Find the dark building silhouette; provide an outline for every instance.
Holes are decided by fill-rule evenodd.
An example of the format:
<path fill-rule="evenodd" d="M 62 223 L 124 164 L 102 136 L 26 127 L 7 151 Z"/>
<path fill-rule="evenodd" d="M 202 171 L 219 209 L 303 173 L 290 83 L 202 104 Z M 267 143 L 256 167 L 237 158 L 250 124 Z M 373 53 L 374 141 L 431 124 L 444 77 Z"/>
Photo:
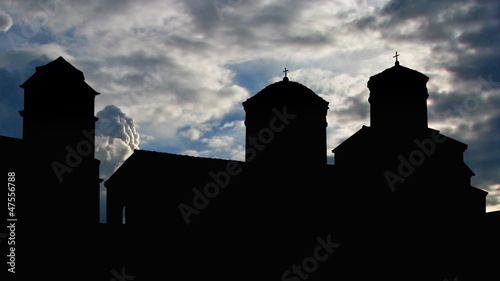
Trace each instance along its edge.
<path fill-rule="evenodd" d="M 64 209 L 65 222 L 89 225 L 96 222 L 99 217 L 99 211 L 97 207 L 99 203 L 99 161 L 94 158 L 95 123 L 98 119 L 94 115 L 94 102 L 95 96 L 100 95 L 85 82 L 83 73 L 75 68 L 61 57 L 45 65 L 37 67 L 35 74 L 19 87 L 24 88 L 24 110 L 19 112 L 23 118 L 23 140 L 36 156 L 40 162 L 34 168 L 32 172 L 40 171 L 37 176 L 44 179 L 43 181 L 55 187 L 52 194 L 48 193 L 46 189 L 37 195 L 39 200 L 49 202 L 57 202 L 51 212 Z M 41 167 L 45 167 L 46 171 L 42 172 Z"/>
<path fill-rule="evenodd" d="M 485 213 L 485 192 L 472 186 L 469 179 L 474 175 L 464 162 L 463 155 L 468 146 L 427 127 L 427 76 L 398 64 L 369 79 L 371 115 L 370 123 L 334 149 L 335 165 L 326 165 L 326 116 L 329 104 L 305 86 L 286 78 L 267 87 L 243 103 L 247 138 L 245 161 L 206 158 L 138 150 L 106 181 L 107 197 L 107 224 L 98 224 L 99 196 L 98 161 L 94 159 L 94 98 L 98 94 L 85 83 L 83 74 L 61 58 L 37 69 L 36 73 L 21 86 L 25 91 L 24 125 L 23 140 L 0 137 L 1 149 L 9 165 L 2 166 L 3 173 L 16 168 L 20 189 L 18 198 L 24 226 L 18 230 L 24 244 L 19 249 L 19 272 L 46 272 L 56 260 L 57 269 L 48 273 L 52 280 L 154 280 L 161 279 L 194 280 L 200 279 L 233 280 L 498 280 L 494 267 L 499 258 L 490 258 L 487 252 L 500 250 L 500 243 L 483 238 L 498 234 L 499 212 Z"/>
<path fill-rule="evenodd" d="M 97 265 L 91 257 L 97 253 L 96 239 L 99 223 L 99 161 L 94 158 L 94 132 L 96 117 L 94 117 L 94 99 L 97 94 L 84 80 L 84 75 L 61 57 L 49 63 L 36 68 L 36 72 L 20 87 L 24 89 L 24 109 L 19 112 L 23 118 L 23 139 L 2 138 L 2 143 L 6 148 L 2 155 L 4 160 L 2 167 L 5 175 L 10 171 L 16 172 L 16 217 L 20 219 L 16 223 L 17 253 L 16 280 L 27 280 L 35 277 L 59 280 L 63 276 L 72 276 L 76 279 L 90 278 L 96 275 L 92 268 Z"/>
<path fill-rule="evenodd" d="M 363 206 L 356 215 L 356 221 L 379 231 L 366 231 L 374 240 L 361 234 L 360 241 L 370 241 L 367 246 L 357 242 L 356 247 L 363 245 L 358 254 L 363 256 L 368 251 L 380 254 L 379 245 L 373 247 L 373 243 L 384 243 L 384 252 L 390 257 L 395 279 L 416 280 L 453 280 L 455 275 L 468 280 L 472 252 L 478 245 L 474 243 L 464 246 L 463 241 L 478 241 L 480 237 L 479 230 L 484 218 L 486 192 L 471 186 L 470 179 L 474 174 L 463 161 L 463 153 L 468 146 L 441 134 L 436 130 L 427 127 L 426 100 L 428 96 L 426 85 L 429 77 L 395 63 L 396 65 L 370 78 L 367 85 L 370 90 L 371 127 L 365 126 L 333 150 L 335 154 L 335 164 L 342 172 L 343 182 L 357 189 L 359 204 Z M 387 270 L 377 262 L 373 271 Z M 474 280 L 479 276 L 474 272 L 470 277 Z"/>
<path fill-rule="evenodd" d="M 285 77 L 282 81 L 270 85 L 243 103 L 246 114 L 245 124 L 246 128 L 246 162 L 260 161 L 259 163 L 275 165 L 299 165 L 306 162 L 310 165 L 318 166 L 326 164 L 326 131 L 327 123 L 326 118 L 328 107 L 328 103 L 306 87 Z"/>
<path fill-rule="evenodd" d="M 427 106 L 426 101 L 429 95 L 427 91 L 426 84 L 429 78 L 420 72 L 401 66 L 397 61 L 395 66 L 371 77 L 367 84 L 370 91 L 369 103 L 371 107 L 370 112 L 370 127 L 380 130 L 384 129 L 393 130 L 397 127 L 399 132 L 405 130 L 412 132 L 427 129 Z"/>

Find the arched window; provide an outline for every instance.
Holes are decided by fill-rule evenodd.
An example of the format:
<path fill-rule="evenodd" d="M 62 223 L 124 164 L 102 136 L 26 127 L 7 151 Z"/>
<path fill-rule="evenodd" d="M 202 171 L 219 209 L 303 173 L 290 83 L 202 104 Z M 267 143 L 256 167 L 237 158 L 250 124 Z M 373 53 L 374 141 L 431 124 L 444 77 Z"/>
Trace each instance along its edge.
<path fill-rule="evenodd" d="M 126 207 L 124 206 L 122 210 L 122 224 L 126 224 Z"/>

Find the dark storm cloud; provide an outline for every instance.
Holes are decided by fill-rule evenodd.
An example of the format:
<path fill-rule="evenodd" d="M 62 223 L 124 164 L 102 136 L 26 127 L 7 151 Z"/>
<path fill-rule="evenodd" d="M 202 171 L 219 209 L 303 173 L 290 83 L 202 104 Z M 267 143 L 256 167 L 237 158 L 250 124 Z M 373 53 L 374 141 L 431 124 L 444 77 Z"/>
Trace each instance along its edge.
<path fill-rule="evenodd" d="M 334 108 L 333 111 L 336 115 L 343 116 L 347 116 L 351 117 L 356 120 L 367 119 L 370 111 L 369 103 L 366 101 L 366 97 L 363 95 L 356 96 L 351 96 L 346 98 L 344 105 L 347 105 L 347 108 L 337 109 Z"/>
<path fill-rule="evenodd" d="M 242 25 L 249 25 L 254 28 L 269 25 L 280 27 L 284 26 L 291 22 L 298 13 L 298 7 L 300 7 L 300 1 L 295 0 L 288 3 L 274 3 L 266 5 L 262 5 L 256 1 L 241 0 L 233 1 L 227 0 L 205 1 L 188 0 L 184 2 L 185 6 L 192 17 L 198 29 L 205 31 L 210 31 L 216 27 L 227 25 L 227 26 Z M 234 13 L 244 9 L 252 12 L 252 16 L 241 17 L 239 13 Z"/>
<path fill-rule="evenodd" d="M 118 0 L 96 1 L 63 0 L 51 1 L 27 0 L 20 1 L 12 0 L 6 0 L 6 7 L 16 8 L 24 11 L 25 12 L 36 12 L 42 9 L 51 10 L 57 12 L 62 8 L 71 8 L 72 10 L 83 11 L 89 9 L 95 14 L 103 14 L 107 15 L 111 14 L 122 13 L 127 9 L 133 7 L 132 4 L 136 1 L 130 0 Z M 144 0 L 140 2 L 149 2 L 151 1 Z"/>
<path fill-rule="evenodd" d="M 190 15 L 191 15 L 194 22 L 198 29 L 206 31 L 210 31 L 211 30 L 220 23 L 221 19 L 219 17 L 217 13 L 216 6 L 213 4 L 217 1 L 203 1 L 189 0 L 183 2 L 184 6 Z"/>
<path fill-rule="evenodd" d="M 168 43 L 169 45 L 177 47 L 187 52 L 200 52 L 205 51 L 211 47 L 205 40 L 187 37 L 181 36 L 176 36 L 174 35 L 168 39 Z"/>
<path fill-rule="evenodd" d="M 367 96 L 358 96 L 370 76 L 388 67 L 395 49 L 403 53 L 404 63 L 417 70 L 437 73 L 430 84 L 438 89 L 429 108 L 430 119 L 440 125 L 435 129 L 453 132 L 455 138 L 470 144 L 467 161 L 485 183 L 500 183 L 495 176 L 487 180 L 492 171 L 487 165 L 498 160 L 486 153 L 493 150 L 497 110 L 490 99 L 495 90 L 488 90 L 489 95 L 481 95 L 481 107 L 464 117 L 443 115 L 456 104 L 463 105 L 464 101 L 476 92 L 477 81 L 500 81 L 498 74 L 498 1 L 408 1 L 404 0 L 384 1 L 365 1 L 284 0 L 266 1 L 237 0 L 85 1 L 64 0 L 56 9 L 36 37 L 28 38 L 27 47 L 40 53 L 48 53 L 53 61 L 60 54 L 85 73 L 88 84 L 103 94 L 96 100 L 98 110 L 108 104 L 116 104 L 137 122 L 145 143 L 156 143 L 150 149 L 181 147 L 176 128 L 197 127 L 200 136 L 208 135 L 208 129 L 199 124 L 237 112 L 242 115 L 241 102 L 251 93 L 257 93 L 286 67 L 292 70 L 291 77 L 298 80 L 307 77 L 302 83 L 330 100 L 330 126 L 340 127 L 328 137 L 335 143 L 360 129 L 347 129 L 350 123 L 360 123 L 369 118 Z M 7 7 L 16 24 L 8 32 L 21 34 L 20 18 L 29 18 L 44 11 L 37 0 L 18 1 L 6 0 L 0 3 L 0 9 Z M 9 74 L 13 75 L 16 62 L 21 65 L 23 81 L 35 71 L 34 66 L 43 65 L 50 60 L 28 66 L 29 59 L 13 53 L 0 58 Z M 225 138 L 212 139 L 210 135 L 205 143 L 193 139 L 192 149 L 225 155 L 232 149 L 212 146 Z M 76 45 L 64 42 L 84 38 Z M 343 79 L 335 79 L 339 73 L 349 74 Z M 349 121 L 339 126 L 337 117 Z M 314 69 L 334 71 L 325 73 Z M 15 116 L 19 107 L 11 111 Z M 471 138 L 476 133 L 482 138 Z M 361 80 L 352 77 L 364 76 Z"/>
<path fill-rule="evenodd" d="M 421 16 L 429 17 L 436 16 L 444 10 L 453 5 L 461 3 L 466 3 L 471 1 L 465 0 L 453 0 L 451 1 L 447 0 L 441 1 L 423 0 L 419 1 L 409 0 L 391 0 L 381 9 L 380 14 L 385 16 L 388 15 L 395 21 L 400 21 L 415 18 Z"/>
<path fill-rule="evenodd" d="M 324 45 L 332 42 L 328 34 L 312 32 L 301 35 L 293 34 L 293 27 L 295 23 L 300 21 L 306 7 L 312 7 L 317 1 L 277 1 L 270 3 L 263 4 L 262 2 L 245 0 L 233 1 L 227 0 L 205 1 L 192 1 L 184 1 L 186 9 L 191 16 L 198 30 L 209 36 L 213 34 L 223 34 L 238 46 L 244 44 L 250 47 L 273 43 L 273 44 L 308 45 Z"/>
<path fill-rule="evenodd" d="M 300 14 L 301 6 L 305 4 L 298 1 L 289 1 L 289 3 L 285 2 L 281 4 L 271 4 L 266 6 L 262 6 L 259 10 L 255 17 L 253 17 L 250 23 L 259 26 L 266 26 L 285 27 L 290 25 L 294 19 L 298 18 Z"/>
<path fill-rule="evenodd" d="M 485 79 L 481 77 L 476 79 L 471 83 L 467 92 L 462 92 L 456 91 L 444 94 L 430 93 L 430 97 L 432 104 L 428 107 L 429 111 L 429 121 L 439 121 L 447 119 L 456 119 L 460 122 L 467 120 L 470 121 L 476 121 L 475 128 L 478 129 L 482 127 L 484 123 L 484 116 L 491 118 L 495 115 L 500 107 L 500 97 L 497 93 L 500 88 L 500 82 L 492 81 L 492 74 Z"/>
<path fill-rule="evenodd" d="M 492 185 L 500 183 L 500 163 L 498 160 L 500 153 L 500 113 L 473 127 L 472 130 L 477 134 L 477 138 L 469 142 L 469 151 L 468 153 L 470 156 L 467 162 L 476 174 L 477 178 L 474 180 L 483 185 Z"/>
<path fill-rule="evenodd" d="M 433 43 L 443 42 L 450 39 L 452 43 L 464 43 L 473 48 L 482 46 L 493 47 L 498 43 L 498 35 L 500 8 L 500 2 L 491 0 L 483 1 L 468 1 L 464 0 L 444 1 L 432 1 L 394 0 L 387 3 L 378 13 L 359 18 L 354 23 L 359 29 L 377 27 L 387 39 Z M 418 27 L 415 31 L 409 32 L 401 27 L 412 21 L 419 23 Z"/>
<path fill-rule="evenodd" d="M 482 27 L 476 31 L 467 31 L 462 34 L 457 38 L 460 43 L 463 43 L 473 47 L 494 47 L 500 45 L 500 38 L 498 35 L 500 25 L 496 22 L 490 22 L 492 23 L 485 22 L 486 25 Z"/>
<path fill-rule="evenodd" d="M 404 1 L 396 0 L 388 3 L 380 13 L 388 18 L 379 24 L 383 35 L 387 38 L 395 41 L 399 40 L 403 41 L 426 42 L 435 50 L 437 54 L 445 52 L 454 55 L 457 59 L 442 65 L 457 74 L 458 79 L 474 79 L 478 76 L 485 76 L 492 75 L 498 80 L 500 56 L 500 40 L 498 34 L 500 30 L 500 1 L 483 1 Z M 401 27 L 412 20 L 420 25 L 415 31 L 408 33 Z M 385 12 L 390 5 L 399 7 L 391 13 Z M 367 19 L 361 19 L 356 23 L 362 28 Z"/>
<path fill-rule="evenodd" d="M 500 30 L 500 2 L 491 0 L 481 1 L 467 1 L 463 0 L 447 1 L 430 1 L 392 0 L 374 14 L 362 16 L 350 24 L 365 34 L 376 32 L 380 33 L 382 39 L 395 46 L 416 44 L 432 51 L 429 58 L 423 59 L 430 69 L 448 70 L 450 74 L 451 87 L 446 87 L 450 90 L 430 93 L 429 120 L 437 129 L 460 141 L 467 143 L 469 147 L 465 154 L 465 161 L 477 175 L 473 179 L 473 184 L 488 191 L 500 183 L 500 162 L 498 158 L 500 154 L 500 116 L 497 112 L 500 105 L 498 94 L 500 86 L 500 39 L 498 35 Z M 489 206 L 496 205 L 500 202 L 497 190 L 488 197 Z M 439 90 L 440 85 L 435 85 Z"/>
<path fill-rule="evenodd" d="M 166 74 L 166 69 L 177 69 L 178 67 L 171 59 L 166 56 L 160 55 L 150 55 L 143 51 L 136 51 L 126 55 L 108 57 L 103 64 L 99 65 L 107 68 L 124 69 L 129 69 L 118 76 L 116 73 L 112 81 L 117 84 L 128 87 L 132 90 L 139 88 L 144 88 L 143 90 L 151 91 L 156 90 Z M 105 85 L 106 81 L 99 81 Z M 103 77 L 109 77 L 105 73 Z"/>
<path fill-rule="evenodd" d="M 353 23 L 359 29 L 364 29 L 371 28 L 377 25 L 377 20 L 375 16 L 374 15 L 370 15 L 362 17 Z"/>
<path fill-rule="evenodd" d="M 454 92 L 445 95 L 441 94 L 436 94 L 430 93 L 430 99 L 432 100 L 432 104 L 428 106 L 429 121 L 437 121 L 449 118 L 466 118 L 471 116 L 481 114 L 476 110 L 480 105 L 484 105 L 484 102 L 481 97 L 479 91 L 474 93 Z"/>
<path fill-rule="evenodd" d="M 491 76 L 494 81 L 500 81 L 500 47 L 491 47 L 492 51 L 486 51 L 482 53 L 470 54 L 463 54 L 459 55 L 457 63 L 453 63 L 448 66 L 447 65 L 447 69 L 457 74 L 456 79 L 466 79 L 468 80 L 477 79 L 481 77 L 484 79 Z"/>
<path fill-rule="evenodd" d="M 456 32 L 467 32 L 471 34 L 482 34 L 485 28 L 491 28 L 492 25 L 498 25 L 497 19 L 499 4 L 495 1 L 400 1 L 401 3 L 398 9 L 391 13 L 383 12 L 384 8 L 381 14 L 385 16 L 381 25 L 383 34 L 394 39 L 409 40 L 416 40 L 420 42 L 439 42 L 445 40 L 450 40 L 455 41 Z M 418 28 L 415 32 L 408 33 L 403 29 L 398 28 L 410 21 L 416 21 L 420 24 Z M 478 25 L 482 27 L 473 31 L 466 31 L 473 26 Z"/>
<path fill-rule="evenodd" d="M 446 121 L 456 125 L 456 127 L 453 131 L 448 133 L 446 128 L 435 128 L 439 130 L 444 129 L 446 135 L 468 144 L 464 159 L 467 164 L 476 174 L 472 181 L 473 184 L 489 192 L 491 188 L 500 183 L 500 162 L 498 158 L 500 154 L 500 113 L 497 112 L 500 107 L 500 96 L 493 94 L 493 90 L 487 91 L 483 88 L 477 88 L 476 93 L 466 93 L 454 92 L 447 95 L 438 95 L 433 98 L 433 104 L 429 108 L 429 121 L 434 122 Z M 488 203 L 493 203 L 499 201 L 497 194 L 493 194 L 487 197 Z"/>
<path fill-rule="evenodd" d="M 469 146 L 464 156 L 464 160 L 475 173 L 476 175 L 472 180 L 473 185 L 477 186 L 491 193 L 487 198 L 487 202 L 489 206 L 496 206 L 500 201 L 499 193 L 496 189 L 500 182 L 500 163 L 499 159 L 500 151 L 500 113 L 497 112 L 500 107 L 500 97 L 497 92 L 500 87 L 500 83 L 496 82 L 489 75 L 488 79 L 478 79 L 473 88 L 474 90 L 466 93 L 462 92 L 453 92 L 446 95 L 437 95 L 430 109 L 430 120 L 434 120 L 438 121 L 442 120 L 456 124 L 456 129 L 450 135 L 460 141 L 466 142 Z"/>
<path fill-rule="evenodd" d="M 295 33 L 296 23 L 304 20 L 305 15 L 304 11 L 313 6 L 319 1 L 283 1 L 279 4 L 270 4 L 266 6 L 261 6 L 256 11 L 255 16 L 250 18 L 245 24 L 252 28 L 253 32 L 257 33 L 261 30 L 265 29 L 272 30 L 271 35 L 268 39 L 273 41 L 278 45 L 280 44 L 294 46 L 324 46 L 332 43 L 334 41 L 329 32 L 313 30 L 308 30 L 307 33 L 298 35 Z M 259 34 L 254 36 L 258 38 Z"/>
<path fill-rule="evenodd" d="M 159 55 L 149 55 L 144 51 L 135 51 L 125 55 L 117 56 L 113 56 L 106 59 L 105 64 L 107 66 L 129 66 L 137 68 L 146 68 L 147 66 L 159 64 L 168 64 L 167 58 L 158 54 Z"/>

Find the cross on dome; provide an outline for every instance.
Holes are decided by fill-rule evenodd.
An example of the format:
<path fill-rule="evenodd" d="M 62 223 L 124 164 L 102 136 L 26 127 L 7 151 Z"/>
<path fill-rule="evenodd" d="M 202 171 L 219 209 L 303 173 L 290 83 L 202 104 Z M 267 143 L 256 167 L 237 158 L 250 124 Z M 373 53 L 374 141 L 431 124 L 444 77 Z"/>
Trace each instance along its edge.
<path fill-rule="evenodd" d="M 392 57 L 396 59 L 395 64 L 395 65 L 399 65 L 398 57 L 401 55 L 397 53 L 397 50 L 395 56 Z"/>
<path fill-rule="evenodd" d="M 282 72 L 286 74 L 285 75 L 283 79 L 283 81 L 288 81 L 289 80 L 287 76 L 287 74 L 289 70 L 285 67 L 284 71 Z"/>

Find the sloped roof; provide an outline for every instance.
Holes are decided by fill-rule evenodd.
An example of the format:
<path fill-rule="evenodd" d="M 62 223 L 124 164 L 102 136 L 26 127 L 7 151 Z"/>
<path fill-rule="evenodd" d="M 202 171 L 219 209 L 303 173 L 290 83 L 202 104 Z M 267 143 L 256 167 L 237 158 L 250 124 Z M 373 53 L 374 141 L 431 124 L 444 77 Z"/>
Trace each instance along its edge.
<path fill-rule="evenodd" d="M 252 107 L 257 104 L 274 104 L 285 101 L 300 103 L 316 103 L 320 105 L 328 106 L 328 102 L 323 99 L 316 94 L 309 88 L 297 82 L 289 81 L 285 78 L 284 80 L 271 84 L 267 86 L 255 95 L 246 100 L 243 104 L 244 108 Z"/>
<path fill-rule="evenodd" d="M 240 161 L 212 158 L 198 157 L 168 153 L 143 150 L 134 150 L 134 152 L 106 182 L 106 186 L 111 185 L 116 181 L 122 181 L 130 176 L 135 177 L 139 174 L 145 172 L 149 173 L 153 170 L 162 170 L 166 173 L 168 168 L 175 164 L 176 168 L 184 168 L 193 170 L 193 172 L 198 169 L 207 169 L 207 172 L 217 166 L 225 166 L 229 161 L 240 162 Z"/>
<path fill-rule="evenodd" d="M 398 63 L 392 67 L 387 69 L 382 72 L 375 75 L 371 76 L 367 84 L 368 88 L 372 90 L 375 88 L 392 88 L 409 87 L 412 85 L 424 85 L 429 79 L 429 77 L 415 70 L 402 66 Z"/>
<path fill-rule="evenodd" d="M 69 63 L 62 57 L 60 57 L 53 61 L 52 61 L 45 65 L 36 67 L 36 72 L 26 81 L 19 87 L 24 88 L 35 87 L 39 84 L 47 83 L 47 82 L 56 80 L 65 83 L 69 81 L 79 81 L 86 92 L 96 95 L 100 94 L 90 87 L 84 80 L 85 80 L 83 72 L 79 70 Z"/>
<path fill-rule="evenodd" d="M 362 128 L 355 133 L 332 150 L 334 153 L 348 148 L 352 146 L 356 146 L 371 142 L 372 138 L 375 137 L 376 131 L 372 128 L 367 126 L 363 126 Z M 439 133 L 439 137 L 447 137 L 446 143 L 457 148 L 459 150 L 464 151 L 467 149 L 468 145 L 452 138 L 444 135 L 440 134 L 438 130 L 435 130 L 428 127 L 427 131 L 428 133 L 435 132 Z M 396 130 L 394 130 L 393 133 L 397 134 Z M 383 131 L 384 134 L 389 132 Z"/>
<path fill-rule="evenodd" d="M 364 140 L 368 140 L 371 128 L 363 125 L 362 128 L 345 140 L 332 150 L 334 153 L 350 146 L 353 144 L 357 144 L 363 141 Z"/>
<path fill-rule="evenodd" d="M 10 148 L 17 148 L 22 146 L 23 144 L 23 140 L 21 139 L 4 136 L 0 136 L 0 144 Z"/>

